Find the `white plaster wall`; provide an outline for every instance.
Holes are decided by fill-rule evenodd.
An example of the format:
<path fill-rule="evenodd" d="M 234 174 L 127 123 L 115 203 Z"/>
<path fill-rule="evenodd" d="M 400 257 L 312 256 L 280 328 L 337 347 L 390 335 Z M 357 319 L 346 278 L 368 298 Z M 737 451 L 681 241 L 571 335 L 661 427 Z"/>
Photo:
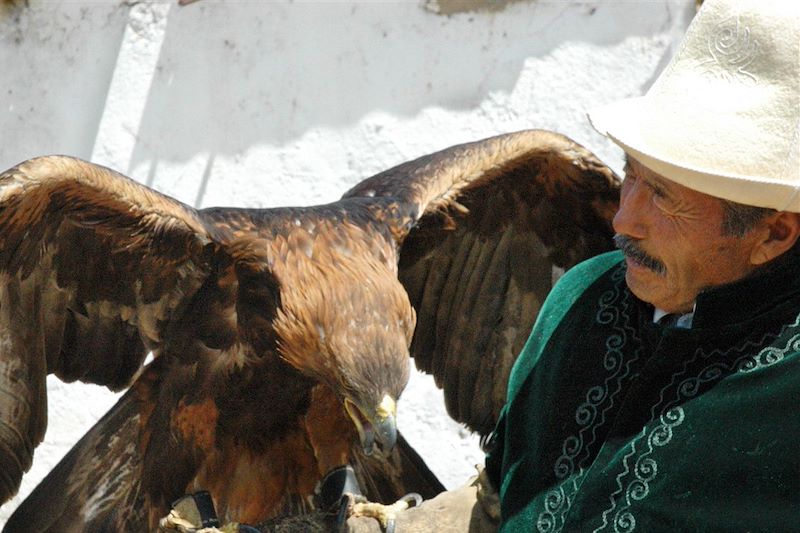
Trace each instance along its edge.
<path fill-rule="evenodd" d="M 28 7 L 6 10 L 0 17 L 0 169 L 45 153 L 67 153 L 105 164 L 194 206 L 229 205 L 260 207 L 333 201 L 359 180 L 391 166 L 443 147 L 529 126 L 567 133 L 619 170 L 621 153 L 589 127 L 584 112 L 598 104 L 643 92 L 666 61 L 694 12 L 694 0 L 572 1 L 521 0 L 494 11 L 482 10 L 476 0 L 474 9 L 449 15 L 438 14 L 434 1 L 377 2 L 299 1 L 227 2 L 203 0 L 185 7 L 167 3 L 30 0 Z M 415 375 L 400 403 L 399 426 L 449 488 L 463 483 L 482 459 L 476 439 L 445 416 L 441 396 L 427 376 Z M 114 403 L 116 396 L 99 387 L 64 383 L 49 379 L 49 428 L 18 496 L 0 509 L 0 523 L 81 435 Z"/>

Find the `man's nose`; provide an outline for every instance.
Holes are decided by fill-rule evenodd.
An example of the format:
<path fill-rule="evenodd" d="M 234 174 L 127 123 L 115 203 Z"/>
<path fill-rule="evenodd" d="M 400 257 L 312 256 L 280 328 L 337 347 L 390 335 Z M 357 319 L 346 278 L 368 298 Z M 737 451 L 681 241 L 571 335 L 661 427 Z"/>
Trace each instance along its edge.
<path fill-rule="evenodd" d="M 640 239 L 646 237 L 646 225 L 647 207 L 649 204 L 649 200 L 646 188 L 642 185 L 641 180 L 636 180 L 625 177 L 620 192 L 620 199 L 619 208 L 613 219 L 612 224 L 615 232 L 619 234 L 624 234 L 636 239 Z"/>

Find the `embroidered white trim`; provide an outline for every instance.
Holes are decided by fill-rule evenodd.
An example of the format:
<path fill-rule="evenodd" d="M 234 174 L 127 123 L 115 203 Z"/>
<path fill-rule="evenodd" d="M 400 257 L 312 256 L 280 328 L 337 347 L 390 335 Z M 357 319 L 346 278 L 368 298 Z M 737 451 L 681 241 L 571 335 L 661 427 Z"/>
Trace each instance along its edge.
<path fill-rule="evenodd" d="M 790 338 L 783 349 L 776 348 L 771 346 L 766 347 L 754 356 L 745 356 L 736 361 L 735 366 L 738 371 L 745 373 L 769 366 L 783 360 L 786 354 L 791 351 L 800 351 L 800 333 Z M 800 326 L 800 316 L 799 314 L 795 322 L 790 328 Z"/>
<path fill-rule="evenodd" d="M 609 374 L 602 384 L 591 387 L 585 394 L 585 401 L 576 409 L 575 420 L 580 429 L 565 439 L 562 445 L 562 453 L 555 462 L 554 473 L 560 484 L 546 493 L 544 501 L 544 509 L 535 522 L 539 533 L 555 533 L 562 530 L 565 518 L 582 483 L 586 468 L 592 455 L 592 447 L 595 443 L 597 428 L 605 424 L 608 411 L 613 407 L 615 398 L 622 388 L 622 381 L 630 375 L 631 366 L 638 358 L 640 350 L 635 351 L 634 356 L 625 362 L 622 350 L 630 337 L 638 339 L 636 330 L 630 324 L 628 312 L 629 293 L 621 290 L 626 270 L 620 266 L 612 275 L 614 287 L 602 294 L 598 302 L 597 322 L 604 325 L 611 324 L 613 332 L 606 340 L 606 351 L 602 363 Z"/>
<path fill-rule="evenodd" d="M 685 417 L 684 411 L 679 405 L 666 411 L 659 419 L 659 423 L 650 430 L 646 440 L 647 449 L 637 457 L 632 470 L 628 462 L 637 452 L 636 448 L 637 444 L 646 434 L 646 427 L 631 442 L 631 450 L 623 459 L 624 470 L 616 476 L 618 490 L 609 496 L 610 506 L 603 514 L 603 523 L 592 533 L 597 533 L 608 526 L 608 516 L 616 510 L 612 523 L 614 533 L 629 533 L 635 530 L 636 524 L 635 516 L 630 510 L 633 502 L 644 500 L 649 494 L 650 488 L 649 484 L 658 475 L 658 463 L 650 456 L 656 447 L 663 447 L 670 443 L 673 437 L 673 429 L 682 424 Z M 624 504 L 617 509 L 617 496 L 623 491 L 622 480 L 632 471 L 634 479 L 630 481 L 625 489 Z"/>
<path fill-rule="evenodd" d="M 637 455 L 637 444 L 645 435 L 646 427 L 630 443 L 631 450 L 623 459 L 623 470 L 616 478 L 618 488 L 609 498 L 610 505 L 603 513 L 603 522 L 593 533 L 601 531 L 609 525 L 609 516 L 613 513 L 613 532 L 618 533 L 630 533 L 636 528 L 636 519 L 630 508 L 634 501 L 641 501 L 649 495 L 649 484 L 658 474 L 658 463 L 650 457 L 655 447 L 666 446 L 672 440 L 673 430 L 683 422 L 685 414 L 680 405 L 686 399 L 695 397 L 704 383 L 716 380 L 733 370 L 744 373 L 767 367 L 782 360 L 787 353 L 800 351 L 800 333 L 793 335 L 782 349 L 768 346 L 753 356 L 751 350 L 784 335 L 793 329 L 800 327 L 800 313 L 793 324 L 784 325 L 778 334 L 772 333 L 765 334 L 758 342 L 746 341 L 741 345 L 724 351 L 716 350 L 707 353 L 698 349 L 692 358 L 683 363 L 682 370 L 674 374 L 670 383 L 661 389 L 658 402 L 652 407 L 653 420 L 660 411 L 659 424 L 648 434 L 648 450 L 635 458 L 633 471 L 629 466 L 631 458 Z M 697 375 L 686 378 L 675 387 L 676 394 L 672 401 L 666 401 L 666 391 L 672 388 L 693 362 L 724 354 L 737 353 L 742 354 L 730 363 L 724 361 L 712 363 L 703 368 Z M 623 481 L 632 470 L 634 477 L 623 490 Z M 624 503 L 617 509 L 624 489 Z"/>

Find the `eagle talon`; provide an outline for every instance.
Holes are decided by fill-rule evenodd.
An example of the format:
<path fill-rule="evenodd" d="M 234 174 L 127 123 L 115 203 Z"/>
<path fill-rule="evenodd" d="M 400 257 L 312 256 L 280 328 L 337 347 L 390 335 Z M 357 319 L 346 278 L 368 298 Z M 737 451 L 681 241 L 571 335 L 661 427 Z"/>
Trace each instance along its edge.
<path fill-rule="evenodd" d="M 234 522 L 226 524 L 220 528 L 214 527 L 199 527 L 192 521 L 188 520 L 181 515 L 181 513 L 173 509 L 168 515 L 159 520 L 159 531 L 165 532 L 176 531 L 180 533 L 241 533 L 245 531 L 239 524 Z"/>
<path fill-rule="evenodd" d="M 421 495 L 417 493 L 409 493 L 401 497 L 399 501 L 404 501 L 408 503 L 408 508 L 420 506 L 423 501 L 423 499 Z M 413 501 L 413 506 L 412 504 Z"/>
<path fill-rule="evenodd" d="M 354 517 L 368 517 L 375 518 L 380 523 L 383 530 L 387 533 L 394 533 L 395 529 L 395 521 L 398 514 L 412 507 L 418 506 L 422 503 L 423 499 L 418 493 L 410 493 L 405 495 L 393 504 L 387 505 L 368 501 L 362 496 L 353 496 L 350 515 Z"/>

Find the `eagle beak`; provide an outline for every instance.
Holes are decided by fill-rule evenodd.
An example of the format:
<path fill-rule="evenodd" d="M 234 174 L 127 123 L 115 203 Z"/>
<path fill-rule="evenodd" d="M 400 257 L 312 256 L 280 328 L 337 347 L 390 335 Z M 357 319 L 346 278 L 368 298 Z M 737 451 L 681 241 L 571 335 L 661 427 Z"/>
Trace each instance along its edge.
<path fill-rule="evenodd" d="M 396 403 L 389 395 L 385 395 L 380 404 L 374 409 L 374 414 L 368 414 L 349 399 L 345 399 L 345 408 L 355 425 L 359 435 L 361 445 L 365 454 L 372 455 L 377 447 L 381 455 L 386 456 L 394 447 L 397 439 L 396 416 Z"/>

